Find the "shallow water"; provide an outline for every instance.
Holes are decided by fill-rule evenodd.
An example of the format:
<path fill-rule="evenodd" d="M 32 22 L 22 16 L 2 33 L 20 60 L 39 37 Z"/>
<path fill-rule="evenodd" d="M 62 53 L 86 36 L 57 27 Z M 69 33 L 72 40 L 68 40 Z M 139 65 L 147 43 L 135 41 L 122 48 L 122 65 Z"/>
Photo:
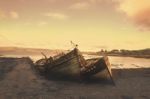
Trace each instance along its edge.
<path fill-rule="evenodd" d="M 118 57 L 110 56 L 109 58 L 111 65 L 112 63 L 112 68 L 117 68 L 115 67 L 120 68 L 150 68 L 150 59 L 141 58 L 127 57 Z"/>

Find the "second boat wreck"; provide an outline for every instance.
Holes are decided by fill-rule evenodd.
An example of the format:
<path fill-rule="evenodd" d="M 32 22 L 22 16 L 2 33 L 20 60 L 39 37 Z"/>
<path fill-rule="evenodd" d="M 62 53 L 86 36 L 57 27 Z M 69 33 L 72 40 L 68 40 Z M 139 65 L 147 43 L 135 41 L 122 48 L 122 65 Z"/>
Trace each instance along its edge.
<path fill-rule="evenodd" d="M 79 48 L 74 48 L 74 49 L 65 54 L 59 55 L 53 56 L 55 57 L 46 58 L 46 56 L 45 55 L 45 59 L 41 59 L 37 61 L 36 61 L 35 65 L 38 71 L 45 74 L 45 75 L 53 77 L 64 77 L 82 79 L 91 77 L 98 73 L 103 71 L 106 70 L 107 72 L 106 74 L 107 76 L 108 74 L 112 81 L 113 80 L 112 78 L 111 67 L 107 56 L 101 57 L 102 58 L 91 59 L 85 60 L 81 53 L 78 49 Z"/>

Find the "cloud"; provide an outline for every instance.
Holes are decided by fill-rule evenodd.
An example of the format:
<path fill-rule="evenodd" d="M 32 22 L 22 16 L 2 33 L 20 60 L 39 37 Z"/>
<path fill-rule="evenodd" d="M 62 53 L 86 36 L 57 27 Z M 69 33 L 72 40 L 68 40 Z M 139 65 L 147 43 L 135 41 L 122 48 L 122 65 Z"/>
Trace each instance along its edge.
<path fill-rule="evenodd" d="M 42 21 L 38 23 L 38 26 L 43 26 L 49 24 L 47 22 L 43 21 Z"/>
<path fill-rule="evenodd" d="M 100 0 L 89 0 L 90 3 L 95 3 Z"/>
<path fill-rule="evenodd" d="M 150 29 L 150 0 L 121 0 L 123 1 L 119 0 L 119 10 L 125 12 L 128 17 L 138 26 L 141 28 L 146 29 Z"/>
<path fill-rule="evenodd" d="M 78 9 L 80 10 L 83 9 L 81 10 L 85 9 L 89 9 L 90 5 L 88 2 L 80 2 L 76 3 L 70 6 L 71 9 Z"/>
<path fill-rule="evenodd" d="M 68 18 L 69 16 L 66 15 L 61 13 L 57 13 L 47 12 L 49 13 L 45 13 L 44 16 L 51 17 L 51 18 L 63 20 Z"/>
<path fill-rule="evenodd" d="M 10 12 L 10 17 L 14 19 L 18 19 L 19 18 L 19 14 L 17 12 L 13 11 Z"/>
<path fill-rule="evenodd" d="M 141 11 L 134 16 L 132 18 L 137 25 L 142 29 L 143 28 L 147 30 L 150 30 L 150 8 L 142 11 Z"/>
<path fill-rule="evenodd" d="M 19 18 L 19 14 L 15 11 L 9 11 L 7 12 L 0 9 L 0 19 L 8 19 L 6 18 L 18 19 Z"/>
<path fill-rule="evenodd" d="M 0 19 L 2 19 L 6 17 L 5 13 L 1 10 L 0 11 Z"/>

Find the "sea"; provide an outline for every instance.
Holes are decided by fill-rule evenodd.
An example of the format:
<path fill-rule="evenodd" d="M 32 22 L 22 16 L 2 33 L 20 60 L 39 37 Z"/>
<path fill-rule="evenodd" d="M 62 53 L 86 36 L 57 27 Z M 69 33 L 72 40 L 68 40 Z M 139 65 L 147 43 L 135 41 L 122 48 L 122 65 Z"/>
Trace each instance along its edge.
<path fill-rule="evenodd" d="M 150 68 L 150 59 L 144 58 L 127 57 L 113 56 L 108 56 L 109 61 L 112 67 L 112 68 L 116 68 L 118 69 L 123 68 L 121 69 L 126 68 L 130 68 L 128 69 L 133 68 Z M 26 57 L 30 57 L 33 61 L 34 62 L 35 62 L 40 59 L 45 57 L 41 56 L 43 55 L 5 55 L 5 57 L 13 57 L 17 58 Z M 90 55 L 84 54 L 85 59 L 98 58 L 103 56 Z"/>

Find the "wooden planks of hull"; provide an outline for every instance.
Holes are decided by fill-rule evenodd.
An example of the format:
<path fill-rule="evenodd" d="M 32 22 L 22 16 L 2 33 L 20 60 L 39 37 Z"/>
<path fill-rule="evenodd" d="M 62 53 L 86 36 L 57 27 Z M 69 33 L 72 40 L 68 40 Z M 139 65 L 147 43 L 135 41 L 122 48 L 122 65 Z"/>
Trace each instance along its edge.
<path fill-rule="evenodd" d="M 82 76 L 84 78 L 93 76 L 105 70 L 109 76 L 110 76 L 112 80 L 111 66 L 110 64 L 107 56 L 101 57 L 103 58 L 99 58 L 87 60 L 86 61 L 80 52 L 76 47 L 75 49 L 74 49 L 66 54 L 63 55 L 56 58 L 51 58 L 44 60 L 41 61 L 42 64 L 41 65 L 39 61 L 39 66 L 41 67 L 42 65 L 42 71 L 48 76 L 50 76 L 55 78 L 59 77 L 65 77 L 76 78 L 81 79 Z"/>

